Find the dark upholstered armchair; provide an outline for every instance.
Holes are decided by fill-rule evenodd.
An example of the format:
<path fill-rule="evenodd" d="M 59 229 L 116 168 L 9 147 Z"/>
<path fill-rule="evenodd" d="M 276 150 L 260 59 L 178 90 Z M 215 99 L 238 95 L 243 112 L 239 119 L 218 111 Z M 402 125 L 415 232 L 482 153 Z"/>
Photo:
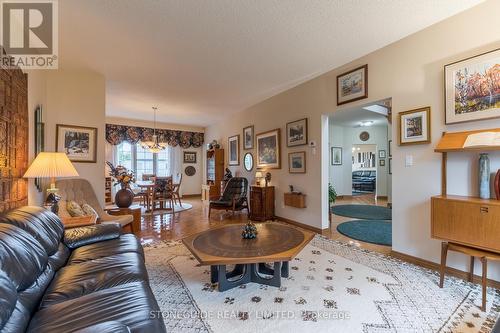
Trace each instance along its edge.
<path fill-rule="evenodd" d="M 232 210 L 233 216 L 236 210 L 240 211 L 240 210 L 246 209 L 248 213 L 248 203 L 247 199 L 248 185 L 248 179 L 241 177 L 235 177 L 230 179 L 227 183 L 222 195 L 218 200 L 211 200 L 209 204 L 209 217 L 210 219 L 212 209 L 221 210 L 225 210 L 227 211 Z"/>

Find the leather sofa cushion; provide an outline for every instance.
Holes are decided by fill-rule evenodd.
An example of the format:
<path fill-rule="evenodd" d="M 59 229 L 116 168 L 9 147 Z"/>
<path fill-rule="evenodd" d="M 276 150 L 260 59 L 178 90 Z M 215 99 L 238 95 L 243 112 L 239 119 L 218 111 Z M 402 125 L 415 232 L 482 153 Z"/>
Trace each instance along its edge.
<path fill-rule="evenodd" d="M 0 271 L 0 295 L 3 295 L 0 299 L 0 331 L 3 326 L 7 323 L 11 315 L 15 308 L 17 301 L 17 291 L 15 287 L 12 283 L 3 272 Z"/>
<path fill-rule="evenodd" d="M 68 261 L 68 265 L 76 264 L 91 260 L 123 253 L 131 253 L 129 252 L 137 253 L 144 257 L 143 253 L 143 249 L 138 239 L 132 234 L 123 234 L 119 238 L 100 242 L 80 247 L 74 250 Z"/>
<path fill-rule="evenodd" d="M 117 321 L 128 327 L 131 332 L 166 332 L 162 319 L 156 316 L 159 310 L 158 305 L 147 282 L 134 282 L 99 291 L 71 300 L 52 305 L 37 312 L 30 323 L 27 332 L 40 333 L 67 333 L 85 329 L 90 326 L 111 321 Z"/>
<path fill-rule="evenodd" d="M 74 249 L 86 245 L 90 244 L 118 238 L 121 234 L 121 227 L 117 224 L 102 224 L 98 225 L 94 225 L 83 227 L 69 229 L 64 232 L 64 242 L 69 248 Z"/>
<path fill-rule="evenodd" d="M 0 223 L 5 223 L 14 225 L 26 231 L 38 241 L 44 248 L 49 257 L 58 251 L 59 245 L 63 235 L 64 227 L 58 216 L 41 207 L 27 206 L 7 213 L 0 218 Z"/>
<path fill-rule="evenodd" d="M 130 331 L 128 327 L 119 322 L 113 321 L 108 321 L 110 322 L 106 322 L 94 325 L 81 330 L 75 331 L 75 333 L 93 333 L 97 332 L 102 333 L 130 333 Z"/>
<path fill-rule="evenodd" d="M 133 282 L 142 281 L 148 282 L 147 271 L 141 254 L 131 252 L 102 258 L 64 267 L 59 271 L 46 291 L 40 307 L 43 308 L 58 303 L 79 297 L 101 290 Z"/>

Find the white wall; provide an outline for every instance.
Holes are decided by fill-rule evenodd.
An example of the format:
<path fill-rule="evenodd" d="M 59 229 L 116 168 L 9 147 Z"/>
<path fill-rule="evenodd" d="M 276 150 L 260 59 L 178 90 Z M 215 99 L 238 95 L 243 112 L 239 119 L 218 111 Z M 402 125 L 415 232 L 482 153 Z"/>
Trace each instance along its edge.
<path fill-rule="evenodd" d="M 281 170 L 272 170 L 273 182 L 277 187 L 276 214 L 320 229 L 328 224 L 325 200 L 327 192 L 329 156 L 328 134 L 323 131 L 328 122 L 326 115 L 338 110 L 378 101 L 392 97 L 392 107 L 395 123 L 399 112 L 430 105 L 432 109 L 432 143 L 427 145 L 400 147 L 393 145 L 393 250 L 439 263 L 440 242 L 430 238 L 430 197 L 440 193 L 441 171 L 441 156 L 433 151 L 443 131 L 455 131 L 496 127 L 500 127 L 500 119 L 448 126 L 444 125 L 443 65 L 500 47 L 500 25 L 497 17 L 500 10 L 500 1 L 489 0 L 473 8 L 312 80 L 284 92 L 230 117 L 223 123 L 210 126 L 206 132 L 207 142 L 214 138 L 220 140 L 225 144 L 228 136 L 241 133 L 243 127 L 253 124 L 257 132 L 278 128 L 284 130 L 286 122 L 307 116 L 309 120 L 309 139 L 318 142 L 317 154 L 305 147 L 288 149 L 282 145 L 284 151 Z M 336 75 L 368 63 L 369 75 L 369 98 L 340 107 L 335 104 Z M 477 156 L 454 156 L 450 165 L 450 178 L 455 180 L 450 189 L 450 193 L 477 195 L 474 172 Z M 301 210 L 286 208 L 282 204 L 282 196 L 288 184 L 293 184 L 307 195 L 307 208 Z M 306 150 L 308 174 L 302 175 L 288 175 L 286 158 L 288 151 Z M 466 256 L 452 254 L 449 264 L 464 271 L 468 268 Z M 491 265 L 489 277 L 500 280 L 500 265 Z M 409 169 L 404 166 L 405 155 L 413 155 L 415 165 Z M 398 126 L 392 126 L 392 135 L 396 139 Z"/>
<path fill-rule="evenodd" d="M 56 124 L 61 124 L 94 127 L 98 128 L 97 163 L 73 163 L 81 178 L 89 180 L 100 202 L 104 205 L 104 178 L 102 174 L 104 166 L 105 81 L 103 76 L 95 72 L 80 70 L 49 70 L 47 71 L 29 71 L 28 76 L 28 104 L 30 115 L 30 126 L 33 126 L 33 116 L 34 108 L 38 103 L 43 105 L 45 128 L 45 151 L 55 151 L 56 129 Z M 39 205 L 44 197 L 45 193 L 38 193 L 32 185 L 34 181 L 30 180 L 29 195 L 29 204 Z M 30 127 L 30 157 L 33 158 L 33 132 Z"/>

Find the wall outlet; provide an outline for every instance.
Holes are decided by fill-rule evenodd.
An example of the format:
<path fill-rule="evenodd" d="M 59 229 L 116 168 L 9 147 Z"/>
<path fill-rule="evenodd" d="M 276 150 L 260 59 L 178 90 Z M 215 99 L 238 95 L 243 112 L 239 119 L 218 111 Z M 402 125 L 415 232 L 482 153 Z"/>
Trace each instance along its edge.
<path fill-rule="evenodd" d="M 412 155 L 406 155 L 405 161 L 405 165 L 406 167 L 410 167 L 413 166 L 414 162 L 413 157 Z"/>

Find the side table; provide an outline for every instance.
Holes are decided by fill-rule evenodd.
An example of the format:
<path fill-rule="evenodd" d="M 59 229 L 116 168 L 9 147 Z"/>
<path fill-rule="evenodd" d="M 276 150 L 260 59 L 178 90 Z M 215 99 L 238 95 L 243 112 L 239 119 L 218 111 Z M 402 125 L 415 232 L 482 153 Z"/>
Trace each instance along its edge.
<path fill-rule="evenodd" d="M 120 208 L 116 206 L 106 206 L 105 210 L 106 210 L 108 214 L 116 216 L 123 215 L 131 215 L 135 218 L 134 219 L 131 225 L 132 230 L 131 231 L 135 234 L 141 231 L 141 222 L 142 210 L 140 205 L 133 205 L 127 208 Z"/>

